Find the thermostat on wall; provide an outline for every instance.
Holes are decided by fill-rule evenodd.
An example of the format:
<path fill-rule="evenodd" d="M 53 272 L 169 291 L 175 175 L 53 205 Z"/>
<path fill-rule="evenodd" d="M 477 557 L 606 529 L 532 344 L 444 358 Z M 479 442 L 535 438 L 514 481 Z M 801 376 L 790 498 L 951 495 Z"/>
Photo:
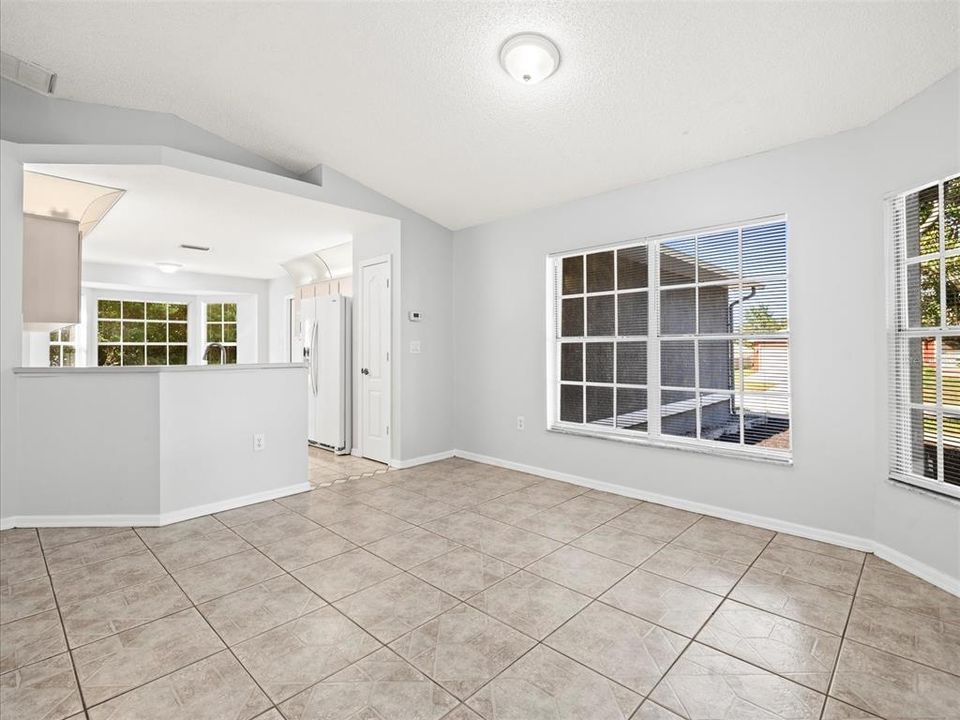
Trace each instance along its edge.
<path fill-rule="evenodd" d="M 408 317 L 411 322 L 417 322 L 421 321 L 422 317 L 422 313 L 419 311 L 409 311 Z"/>

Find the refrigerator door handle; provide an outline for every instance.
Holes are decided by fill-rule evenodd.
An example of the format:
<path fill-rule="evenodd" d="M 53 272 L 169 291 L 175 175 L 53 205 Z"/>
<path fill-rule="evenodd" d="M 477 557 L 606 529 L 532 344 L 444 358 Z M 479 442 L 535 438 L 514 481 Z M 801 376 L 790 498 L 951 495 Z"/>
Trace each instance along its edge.
<path fill-rule="evenodd" d="M 319 353 L 319 342 L 318 323 L 314 323 L 311 344 L 311 378 L 314 396 L 318 396 L 319 384 L 319 369 L 318 365 Z"/>

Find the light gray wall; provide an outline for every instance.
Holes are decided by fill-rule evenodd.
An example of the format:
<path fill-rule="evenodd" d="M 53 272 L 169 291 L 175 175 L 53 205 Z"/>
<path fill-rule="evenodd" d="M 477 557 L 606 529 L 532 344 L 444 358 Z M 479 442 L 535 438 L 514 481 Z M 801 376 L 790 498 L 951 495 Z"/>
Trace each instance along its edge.
<path fill-rule="evenodd" d="M 955 578 L 960 576 L 960 505 L 887 482 L 884 195 L 944 177 L 959 169 L 958 73 L 954 73 L 868 127 L 455 232 L 454 248 L 456 441 L 458 449 L 760 516 L 877 540 Z M 794 466 L 789 467 L 549 433 L 545 429 L 545 256 L 550 253 L 781 213 L 788 214 L 792 358 Z M 527 417 L 526 431 L 515 430 L 518 414 Z"/>

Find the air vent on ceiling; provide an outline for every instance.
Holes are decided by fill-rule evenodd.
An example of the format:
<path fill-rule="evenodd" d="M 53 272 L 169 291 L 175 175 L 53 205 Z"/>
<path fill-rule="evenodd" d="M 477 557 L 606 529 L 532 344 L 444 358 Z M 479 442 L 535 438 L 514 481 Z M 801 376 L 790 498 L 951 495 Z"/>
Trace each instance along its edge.
<path fill-rule="evenodd" d="M 0 76 L 22 86 L 40 93 L 48 95 L 53 93 L 56 85 L 57 75 L 34 63 L 22 60 L 5 52 L 0 52 Z"/>
<path fill-rule="evenodd" d="M 206 246 L 202 246 L 189 244 L 181 244 L 180 248 L 188 250 L 198 251 L 202 252 L 206 252 L 210 250 L 210 247 Z"/>

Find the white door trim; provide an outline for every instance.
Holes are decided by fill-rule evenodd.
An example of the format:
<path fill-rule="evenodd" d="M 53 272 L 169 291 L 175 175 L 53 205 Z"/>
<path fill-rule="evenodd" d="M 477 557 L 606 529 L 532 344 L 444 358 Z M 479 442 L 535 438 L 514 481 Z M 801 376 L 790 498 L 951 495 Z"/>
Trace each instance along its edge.
<path fill-rule="evenodd" d="M 360 371 L 364 354 L 365 330 L 363 326 L 364 318 L 364 297 L 362 285 L 363 273 L 365 268 L 383 263 L 387 265 L 389 289 L 388 300 L 390 306 L 388 314 L 389 320 L 386 346 L 390 349 L 389 371 L 385 375 L 387 385 L 388 411 L 388 419 L 390 431 L 390 460 L 393 456 L 393 440 L 396 428 L 393 419 L 394 398 L 393 393 L 393 364 L 395 360 L 393 344 L 394 323 L 393 302 L 394 279 L 392 270 L 393 266 L 391 253 L 359 261 L 358 274 L 354 291 L 357 309 L 358 342 L 357 349 L 358 354 L 357 361 L 354 365 L 354 375 L 358 389 L 357 400 L 358 432 L 356 433 L 354 453 L 364 458 L 363 440 L 364 436 L 364 425 L 362 387 Z"/>

